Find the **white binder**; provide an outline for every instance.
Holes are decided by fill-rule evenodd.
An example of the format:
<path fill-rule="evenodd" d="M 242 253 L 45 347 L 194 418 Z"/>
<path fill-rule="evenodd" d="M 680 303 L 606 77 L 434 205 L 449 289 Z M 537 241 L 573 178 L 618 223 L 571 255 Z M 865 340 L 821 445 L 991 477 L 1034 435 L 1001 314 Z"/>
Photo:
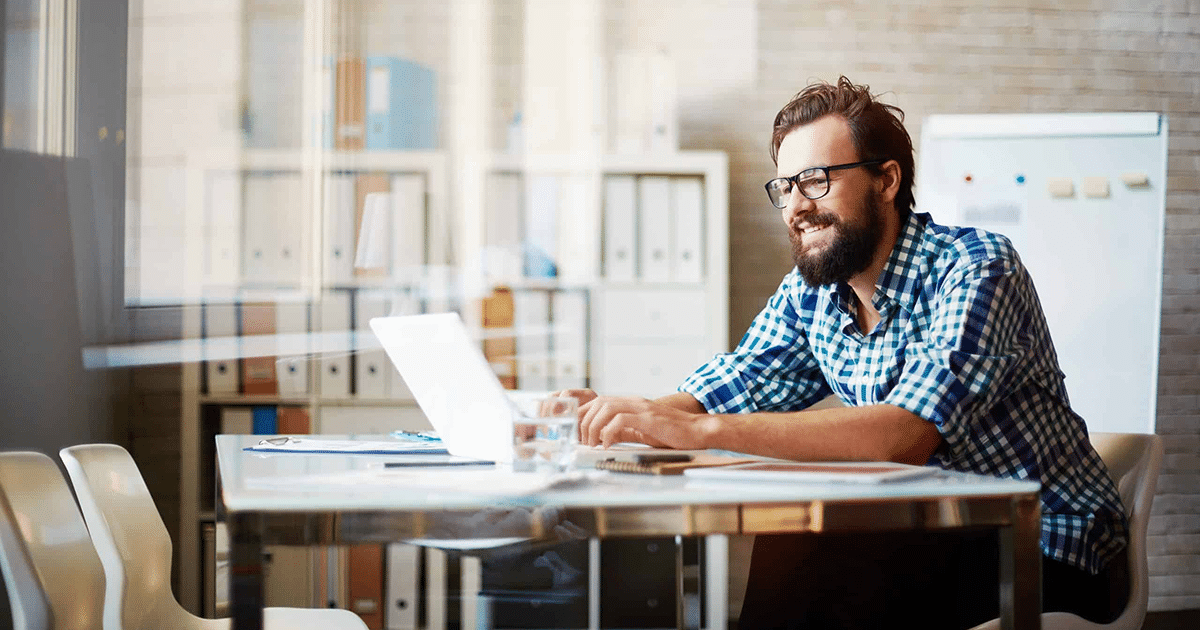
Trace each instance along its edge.
<path fill-rule="evenodd" d="M 322 397 L 331 398 L 346 398 L 350 396 L 350 350 L 351 343 L 349 294 L 345 292 L 325 292 L 322 297 L 320 308 L 320 328 L 324 344 L 321 349 L 320 362 L 319 392 Z"/>
<path fill-rule="evenodd" d="M 608 280 L 619 281 L 633 281 L 636 276 L 636 199 L 635 180 L 633 176 L 608 176 L 604 181 L 604 208 L 603 227 L 604 249 L 604 275 Z"/>
<path fill-rule="evenodd" d="M 205 283 L 210 287 L 233 287 L 239 284 L 241 225 L 241 174 L 232 172 L 218 171 L 211 173 L 207 182 L 208 190 L 206 210 L 208 231 L 208 244 L 205 268 Z"/>
<path fill-rule="evenodd" d="M 205 366 L 209 395 L 238 394 L 238 358 L 225 357 L 206 359 Z M 236 338 L 238 333 L 238 316 L 235 304 L 205 304 L 205 338 Z M 209 350 L 206 344 L 206 357 Z"/>
<path fill-rule="evenodd" d="M 704 227 L 703 182 L 699 177 L 674 177 L 671 181 L 671 197 L 675 238 L 672 263 L 672 276 L 675 281 L 684 282 L 703 282 Z"/>
<path fill-rule="evenodd" d="M 560 191 L 558 248 L 559 256 L 559 278 L 565 282 L 589 283 L 595 280 L 598 274 L 599 258 L 599 216 L 596 210 L 596 194 L 597 178 L 585 175 L 571 175 L 562 178 Z"/>
<path fill-rule="evenodd" d="M 302 191 L 300 177 L 298 173 L 251 173 L 245 177 L 245 203 L 243 209 L 244 223 L 243 276 L 249 282 L 270 285 L 298 285 L 302 279 L 303 261 L 302 243 L 303 227 Z"/>
<path fill-rule="evenodd" d="M 549 175 L 535 175 L 528 179 L 529 192 L 527 197 L 526 212 L 524 224 L 524 246 L 525 273 L 527 277 L 540 278 L 553 277 L 557 275 L 556 267 L 558 263 L 557 221 L 559 206 L 559 182 L 557 177 Z"/>
<path fill-rule="evenodd" d="M 324 205 L 322 210 L 324 227 L 323 262 L 326 286 L 345 286 L 353 281 L 355 204 L 354 178 L 347 174 L 332 174 L 325 177 Z"/>
<path fill-rule="evenodd" d="M 426 189 L 424 177 L 418 174 L 402 174 L 393 176 L 391 184 L 392 216 L 392 245 L 391 249 L 393 278 L 397 284 L 408 285 L 420 277 L 422 268 L 426 261 L 426 236 L 427 232 L 426 209 Z"/>
<path fill-rule="evenodd" d="M 387 297 L 381 293 L 366 291 L 359 291 L 356 297 L 355 316 L 355 334 L 358 340 L 355 356 L 355 393 L 358 398 L 378 400 L 388 397 L 388 386 L 391 372 L 396 371 L 382 349 L 363 349 L 364 343 L 375 340 L 375 334 L 370 330 L 369 321 L 373 318 L 387 316 Z"/>
<path fill-rule="evenodd" d="M 309 391 L 309 369 L 308 304 L 304 302 L 280 302 L 275 305 L 277 345 L 276 354 L 277 358 L 276 373 L 280 395 L 306 395 Z"/>
<path fill-rule="evenodd" d="M 641 279 L 645 281 L 670 281 L 673 252 L 673 237 L 671 215 L 672 207 L 670 198 L 671 186 L 671 178 L 663 176 L 643 176 L 638 179 L 639 236 L 641 271 Z"/>
<path fill-rule="evenodd" d="M 649 91 L 648 116 L 650 126 L 648 130 L 649 147 L 652 151 L 673 152 L 678 150 L 677 77 L 675 60 L 667 50 L 659 50 L 648 56 L 647 67 Z"/>
<path fill-rule="evenodd" d="M 415 291 L 398 291 L 393 294 L 389 304 L 388 315 L 410 315 L 422 313 L 420 301 Z M 413 396 L 397 369 L 389 362 L 385 362 L 388 372 L 388 379 L 387 391 L 390 398 L 413 401 Z"/>
<path fill-rule="evenodd" d="M 508 173 L 489 173 L 487 180 L 486 212 L 484 219 L 485 240 L 484 269 L 494 281 L 509 282 L 520 279 L 522 275 L 521 232 L 521 197 L 522 181 L 519 175 Z"/>
<path fill-rule="evenodd" d="M 614 54 L 611 64 L 609 99 L 610 125 L 610 146 L 612 151 L 618 154 L 639 154 L 647 148 L 648 142 L 650 93 L 653 87 L 648 84 L 648 59 L 646 54 L 640 51 L 625 51 Z"/>
<path fill-rule="evenodd" d="M 537 290 L 514 291 L 514 320 L 516 331 L 518 386 L 521 390 L 545 391 L 550 389 L 549 344 L 550 340 L 549 321 L 549 292 Z"/>
<path fill-rule="evenodd" d="M 552 302 L 553 352 L 552 370 L 553 381 L 552 386 L 556 389 L 586 388 L 587 368 L 587 310 L 586 293 L 582 291 L 558 291 L 553 294 Z"/>
<path fill-rule="evenodd" d="M 385 583 L 385 598 L 386 604 L 384 624 L 387 630 L 416 630 L 419 591 L 420 547 L 402 543 L 393 543 L 386 546 Z"/>

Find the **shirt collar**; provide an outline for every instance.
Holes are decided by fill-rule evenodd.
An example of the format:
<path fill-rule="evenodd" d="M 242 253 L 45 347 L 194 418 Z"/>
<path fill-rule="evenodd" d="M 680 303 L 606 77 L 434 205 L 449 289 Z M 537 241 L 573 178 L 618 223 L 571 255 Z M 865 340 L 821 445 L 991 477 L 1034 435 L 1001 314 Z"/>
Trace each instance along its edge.
<path fill-rule="evenodd" d="M 929 220 L 929 214 L 909 212 L 907 218 L 903 220 L 897 240 L 877 282 L 874 300 L 878 308 L 881 296 L 897 302 L 911 312 L 912 308 L 916 301 L 923 274 L 924 257 L 920 255 L 925 228 Z"/>

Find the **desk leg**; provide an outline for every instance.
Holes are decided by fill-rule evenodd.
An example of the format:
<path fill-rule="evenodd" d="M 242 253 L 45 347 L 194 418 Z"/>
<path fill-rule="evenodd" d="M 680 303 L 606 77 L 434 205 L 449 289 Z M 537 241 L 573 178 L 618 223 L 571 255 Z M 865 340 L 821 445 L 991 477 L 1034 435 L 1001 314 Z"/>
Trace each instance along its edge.
<path fill-rule="evenodd" d="M 1012 504 L 1012 526 L 1001 528 L 1000 537 L 1000 623 L 1002 630 L 1040 630 L 1041 595 L 1040 500 L 1037 496 L 1015 499 Z"/>
<path fill-rule="evenodd" d="M 676 615 L 676 626 L 677 630 L 685 630 L 687 625 L 686 622 L 684 570 L 684 554 L 683 537 L 680 535 L 675 535 L 675 585 Z"/>
<path fill-rule="evenodd" d="M 588 630 L 600 630 L 600 606 L 601 588 L 600 579 L 601 543 L 599 538 L 591 537 L 588 541 L 589 560 L 588 565 Z"/>
<path fill-rule="evenodd" d="M 728 601 L 729 557 L 728 536 L 720 534 L 706 536 L 702 567 L 705 603 L 704 608 L 706 612 L 708 630 L 724 630 L 728 625 Z"/>
<path fill-rule="evenodd" d="M 255 515 L 238 513 L 228 515 L 228 524 L 231 543 L 230 552 L 230 610 L 232 618 L 232 630 L 263 630 L 264 593 L 261 532 L 261 520 Z"/>

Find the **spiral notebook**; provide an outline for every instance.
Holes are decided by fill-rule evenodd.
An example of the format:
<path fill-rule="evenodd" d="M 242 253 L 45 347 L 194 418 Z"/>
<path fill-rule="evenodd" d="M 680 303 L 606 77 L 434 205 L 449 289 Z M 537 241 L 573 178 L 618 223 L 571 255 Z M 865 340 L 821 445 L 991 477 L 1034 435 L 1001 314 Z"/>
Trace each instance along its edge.
<path fill-rule="evenodd" d="M 659 475 L 679 475 L 690 469 L 719 467 L 757 462 L 761 460 L 750 458 L 701 453 L 692 456 L 689 460 L 684 461 L 643 463 L 635 461 L 624 461 L 613 458 L 600 460 L 595 462 L 595 468 L 617 472 Z"/>

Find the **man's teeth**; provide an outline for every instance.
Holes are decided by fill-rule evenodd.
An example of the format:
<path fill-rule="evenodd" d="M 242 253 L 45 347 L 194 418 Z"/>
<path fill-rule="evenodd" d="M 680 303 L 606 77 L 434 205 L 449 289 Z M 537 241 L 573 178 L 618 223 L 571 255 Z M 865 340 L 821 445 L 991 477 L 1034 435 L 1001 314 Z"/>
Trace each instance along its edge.
<path fill-rule="evenodd" d="M 810 234 L 825 228 L 822 226 L 811 226 L 806 228 L 802 228 L 802 232 L 805 234 Z"/>

